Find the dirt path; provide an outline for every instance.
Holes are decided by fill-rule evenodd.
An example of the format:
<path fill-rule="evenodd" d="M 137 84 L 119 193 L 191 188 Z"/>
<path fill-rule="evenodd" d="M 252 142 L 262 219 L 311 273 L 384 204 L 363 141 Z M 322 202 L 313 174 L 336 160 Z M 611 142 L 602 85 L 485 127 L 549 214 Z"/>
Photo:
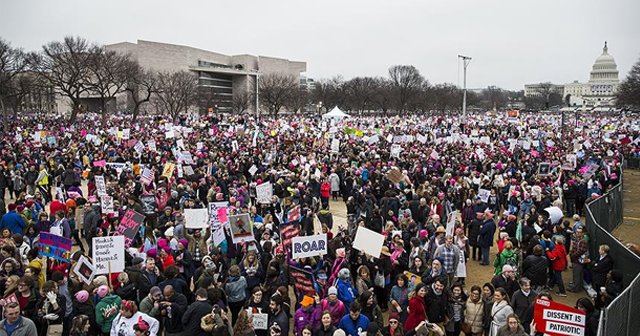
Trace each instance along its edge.
<path fill-rule="evenodd" d="M 622 241 L 627 242 L 632 242 L 640 244 L 640 171 L 628 169 L 624 171 L 624 179 L 623 199 L 624 203 L 623 218 L 623 222 L 612 234 Z"/>

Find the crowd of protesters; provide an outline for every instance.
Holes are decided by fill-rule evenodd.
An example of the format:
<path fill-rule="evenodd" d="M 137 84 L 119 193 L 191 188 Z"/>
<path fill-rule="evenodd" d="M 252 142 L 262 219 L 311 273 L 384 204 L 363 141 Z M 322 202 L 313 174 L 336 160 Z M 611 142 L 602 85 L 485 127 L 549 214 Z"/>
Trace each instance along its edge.
<path fill-rule="evenodd" d="M 560 115 L 525 114 L 514 119 L 484 113 L 464 118 L 448 116 L 362 117 L 339 120 L 304 117 L 260 118 L 215 115 L 185 116 L 173 123 L 158 117 L 142 118 L 132 125 L 128 118 L 113 116 L 103 125 L 99 118 L 83 117 L 71 127 L 62 118 L 3 120 L 5 129 L 0 138 L 0 287 L 4 319 L 0 323 L 0 335 L 291 335 L 302 336 L 329 335 L 534 335 L 533 304 L 535 297 L 566 296 L 566 290 L 585 294 L 575 305 L 587 315 L 586 336 L 596 333 L 599 311 L 622 291 L 621 277 L 607 246 L 599 246 L 599 255 L 589 255 L 589 235 L 582 223 L 584 203 L 600 196 L 619 181 L 623 156 L 637 153 L 638 128 L 631 118 L 590 114 L 571 127 L 560 124 Z M 92 238 L 112 235 L 127 209 L 146 215 L 144 224 L 126 252 L 126 269 L 83 282 L 73 268 L 82 255 L 91 260 Z M 210 202 L 227 202 L 230 215 L 249 213 L 252 238 L 235 244 L 228 226 L 223 226 L 224 240 L 214 243 L 211 229 L 188 229 L 183 209 L 207 208 Z M 280 228 L 293 225 L 301 235 L 328 234 L 328 254 L 293 260 Z M 40 256 L 39 233 L 49 232 L 75 241 L 70 264 Z M 360 225 L 386 236 L 379 256 L 366 255 L 351 244 Z M 472 284 L 465 280 L 465 264 L 474 262 L 486 269 L 487 283 Z M 313 275 L 314 290 L 302 291 L 293 282 L 292 267 Z M 335 225 L 329 200 L 346 202 L 347 226 Z M 113 196 L 113 211 L 104 211 L 95 176 L 105 177 L 107 195 Z M 257 203 L 256 186 L 269 182 L 274 186 L 271 203 Z M 300 208 L 300 217 L 291 223 L 289 211 Z M 565 217 L 556 218 L 550 208 L 559 208 Z M 389 176 L 393 171 L 402 173 L 399 179 Z M 177 169 L 164 169 L 173 162 Z"/>

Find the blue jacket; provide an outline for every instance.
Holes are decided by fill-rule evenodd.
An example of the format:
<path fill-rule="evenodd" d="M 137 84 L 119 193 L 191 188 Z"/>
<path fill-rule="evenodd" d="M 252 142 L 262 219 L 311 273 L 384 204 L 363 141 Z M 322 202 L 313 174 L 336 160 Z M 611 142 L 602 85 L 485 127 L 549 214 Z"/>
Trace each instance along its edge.
<path fill-rule="evenodd" d="M 341 280 L 343 279 L 337 279 L 336 287 L 338 292 L 337 296 L 345 305 L 347 310 L 349 309 L 350 305 L 356 298 L 358 294 L 357 291 L 349 281 Z"/>
<path fill-rule="evenodd" d="M 338 328 L 344 331 L 347 336 L 358 336 L 362 333 L 366 332 L 368 325 L 370 321 L 365 315 L 361 313 L 357 321 L 352 321 L 350 314 L 345 315 L 341 320 L 338 326 Z"/>
<path fill-rule="evenodd" d="M 0 221 L 0 230 L 5 228 L 9 228 L 13 235 L 17 233 L 22 234 L 27 224 L 24 220 L 19 214 L 14 211 L 10 211 L 3 215 Z"/>
<path fill-rule="evenodd" d="M 491 219 L 484 222 L 478 237 L 478 247 L 489 247 L 493 246 L 493 239 L 496 228 L 496 225 L 493 219 Z"/>

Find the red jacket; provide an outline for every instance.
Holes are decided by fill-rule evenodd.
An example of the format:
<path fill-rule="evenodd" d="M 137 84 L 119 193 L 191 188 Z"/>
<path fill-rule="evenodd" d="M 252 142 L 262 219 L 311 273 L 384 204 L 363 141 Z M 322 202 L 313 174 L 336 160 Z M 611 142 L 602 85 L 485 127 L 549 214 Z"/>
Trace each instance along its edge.
<path fill-rule="evenodd" d="M 407 318 L 404 323 L 404 330 L 408 331 L 412 330 L 420 324 L 420 322 L 427 320 L 426 311 L 425 298 L 421 297 L 416 294 L 409 302 L 409 313 Z"/>
<path fill-rule="evenodd" d="M 552 269 L 556 271 L 564 271 L 567 266 L 567 253 L 564 245 L 556 244 L 553 251 L 547 250 L 546 253 L 552 264 Z"/>
<path fill-rule="evenodd" d="M 331 186 L 329 182 L 326 182 L 321 184 L 321 188 L 320 191 L 321 197 L 325 198 L 329 198 L 330 196 Z"/>

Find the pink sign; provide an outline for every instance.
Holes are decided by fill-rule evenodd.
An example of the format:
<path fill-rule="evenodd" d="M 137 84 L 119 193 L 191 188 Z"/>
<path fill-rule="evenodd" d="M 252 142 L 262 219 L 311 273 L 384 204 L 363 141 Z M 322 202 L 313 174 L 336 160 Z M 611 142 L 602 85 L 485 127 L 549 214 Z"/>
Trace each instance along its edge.
<path fill-rule="evenodd" d="M 105 167 L 106 165 L 106 161 L 104 160 L 98 160 L 100 161 L 94 161 L 93 164 L 95 167 Z"/>
<path fill-rule="evenodd" d="M 227 210 L 226 208 L 222 208 L 217 210 L 218 218 L 220 223 L 225 223 L 228 221 L 227 214 Z"/>

